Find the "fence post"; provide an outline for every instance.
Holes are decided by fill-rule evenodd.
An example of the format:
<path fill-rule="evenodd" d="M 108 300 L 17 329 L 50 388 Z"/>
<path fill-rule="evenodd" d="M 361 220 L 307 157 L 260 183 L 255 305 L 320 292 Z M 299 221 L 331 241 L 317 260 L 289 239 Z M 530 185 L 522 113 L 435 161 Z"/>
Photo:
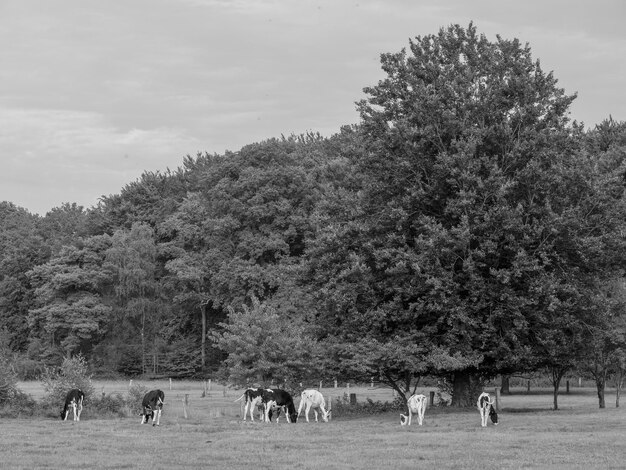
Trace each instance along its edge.
<path fill-rule="evenodd" d="M 171 392 L 172 388 L 172 380 L 173 379 L 169 378 L 169 389 Z"/>
<path fill-rule="evenodd" d="M 131 378 L 129 384 L 129 389 L 132 388 L 133 382 L 133 381 Z"/>
<path fill-rule="evenodd" d="M 337 384 L 337 380 L 335 377 L 334 382 L 334 388 L 336 389 L 338 385 Z"/>
<path fill-rule="evenodd" d="M 322 388 L 322 381 L 320 381 L 319 384 L 319 389 L 317 390 L 321 390 Z"/>
<path fill-rule="evenodd" d="M 434 391 L 430 391 L 429 396 L 429 404 L 430 406 L 434 406 L 434 399 L 435 393 Z"/>
<path fill-rule="evenodd" d="M 350 400 L 350 404 L 352 405 L 356 405 L 357 402 L 356 395 L 355 393 L 350 393 L 349 396 Z"/>
<path fill-rule="evenodd" d="M 530 392 L 531 381 L 529 379 L 527 382 L 527 393 L 531 393 Z"/>
<path fill-rule="evenodd" d="M 570 382 L 568 379 L 566 382 L 566 394 L 569 394 L 570 392 Z"/>
<path fill-rule="evenodd" d="M 182 399 L 183 404 L 183 408 L 184 418 L 188 420 L 187 407 L 189 403 L 188 397 L 189 399 L 189 394 L 185 394 L 183 400 Z"/>
<path fill-rule="evenodd" d="M 332 398 L 329 394 L 328 399 L 328 411 L 327 409 L 328 415 L 328 416 L 329 421 L 332 417 L 331 413 L 330 413 L 332 409 Z"/>
<path fill-rule="evenodd" d="M 495 405 L 496 411 L 500 411 L 501 407 L 500 406 L 500 389 L 499 387 L 495 387 Z"/>

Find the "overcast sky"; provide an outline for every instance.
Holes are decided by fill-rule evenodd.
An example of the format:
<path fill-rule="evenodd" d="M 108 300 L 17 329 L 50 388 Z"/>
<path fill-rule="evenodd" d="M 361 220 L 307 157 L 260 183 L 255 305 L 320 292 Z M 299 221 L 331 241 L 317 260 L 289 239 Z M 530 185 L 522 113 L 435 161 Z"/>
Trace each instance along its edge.
<path fill-rule="evenodd" d="M 456 23 L 467 26 L 471 20 L 491 41 L 497 34 L 529 43 L 534 57 L 540 59 L 544 71 L 553 71 L 566 93 L 579 93 L 571 109 L 571 117 L 591 127 L 611 115 L 618 121 L 626 120 L 626 2 L 622 0 L 452 0 L 0 0 L 0 198 L 42 215 L 67 201 L 91 208 L 102 195 L 116 194 L 144 172 L 179 168 L 185 155 L 199 152 L 220 153 L 271 137 L 316 130 L 326 137 L 359 120 L 354 102 L 364 97 L 362 89 L 381 80 L 380 53 L 400 51 L 415 36 L 436 33 L 440 27 Z"/>

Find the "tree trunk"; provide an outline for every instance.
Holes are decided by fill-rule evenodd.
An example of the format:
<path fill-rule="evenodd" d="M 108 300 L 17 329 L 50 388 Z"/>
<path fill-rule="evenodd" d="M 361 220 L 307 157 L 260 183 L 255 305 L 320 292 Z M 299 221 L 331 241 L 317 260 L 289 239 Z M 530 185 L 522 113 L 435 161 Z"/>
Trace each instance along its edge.
<path fill-rule="evenodd" d="M 201 367 L 204 372 L 206 365 L 206 312 L 207 305 L 205 301 L 201 306 L 202 324 L 201 352 Z"/>
<path fill-rule="evenodd" d="M 563 368 L 557 367 L 552 367 L 551 371 L 552 373 L 553 395 L 553 409 L 558 411 L 558 395 L 560 383 L 562 378 L 567 370 Z"/>
<path fill-rule="evenodd" d="M 618 369 L 618 370 L 615 375 L 616 402 L 615 405 L 617 409 L 619 406 L 621 390 L 623 385 L 624 377 L 622 369 Z"/>
<path fill-rule="evenodd" d="M 451 406 L 458 407 L 468 407 L 472 405 L 471 388 L 471 374 L 466 371 L 456 371 L 453 376 L 453 385 Z"/>
<path fill-rule="evenodd" d="M 599 408 L 603 410 L 606 406 L 605 401 L 605 379 L 602 377 L 600 377 L 596 379 L 596 384 L 597 392 L 599 403 Z"/>
<path fill-rule="evenodd" d="M 501 394 L 511 395 L 510 394 L 510 375 L 502 375 L 501 380 Z"/>

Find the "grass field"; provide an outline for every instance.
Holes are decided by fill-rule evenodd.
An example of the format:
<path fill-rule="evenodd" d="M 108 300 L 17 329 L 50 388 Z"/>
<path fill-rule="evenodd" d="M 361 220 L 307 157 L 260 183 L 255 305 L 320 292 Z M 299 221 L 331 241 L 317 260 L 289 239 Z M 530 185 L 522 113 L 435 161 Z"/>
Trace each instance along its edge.
<path fill-rule="evenodd" d="M 435 407 L 427 409 L 424 426 L 400 427 L 398 412 L 356 417 L 336 417 L 328 423 L 306 423 L 303 418 L 298 424 L 242 422 L 239 404 L 232 402 L 241 395 L 241 391 L 214 387 L 209 396 L 202 398 L 202 382 L 174 382 L 171 391 L 168 382 L 139 382 L 150 388 L 161 388 L 167 396 L 160 428 L 140 424 L 140 417 L 117 419 L 100 419 L 92 414 L 87 404 L 80 422 L 54 420 L 3 419 L 0 434 L 0 452 L 3 468 L 89 468 L 124 468 L 309 469 L 344 469 L 465 468 L 495 469 L 510 468 L 626 468 L 626 410 L 614 408 L 613 397 L 607 394 L 607 410 L 598 410 L 594 389 L 574 389 L 571 394 L 560 396 L 560 411 L 551 411 L 552 399 L 551 390 L 538 390 L 530 394 L 519 392 L 503 398 L 499 425 L 481 428 L 478 412 Z M 351 388 L 350 392 L 357 394 L 357 399 L 392 400 L 389 389 Z M 129 383 L 117 382 L 95 382 L 97 391 L 125 393 Z M 37 399 L 44 394 L 38 383 L 20 383 L 19 387 Z M 325 396 L 341 396 L 347 389 L 322 389 Z M 183 401 L 188 394 L 187 418 L 184 417 Z"/>

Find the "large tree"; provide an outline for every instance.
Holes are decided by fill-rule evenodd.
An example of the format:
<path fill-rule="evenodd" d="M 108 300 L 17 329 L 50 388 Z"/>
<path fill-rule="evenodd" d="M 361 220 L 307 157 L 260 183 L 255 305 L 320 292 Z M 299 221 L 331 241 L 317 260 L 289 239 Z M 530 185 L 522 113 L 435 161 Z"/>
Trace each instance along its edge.
<path fill-rule="evenodd" d="M 420 345 L 416 363 L 428 363 L 428 371 L 450 378 L 455 406 L 472 403 L 472 390 L 484 377 L 534 366 L 529 336 L 530 324 L 544 307 L 532 292 L 542 275 L 555 269 L 555 235 L 550 224 L 559 216 L 549 204 L 553 170 L 576 145 L 566 112 L 574 97 L 565 94 L 551 73 L 545 73 L 526 45 L 499 37 L 492 43 L 471 24 L 466 28 L 456 25 L 410 41 L 409 51 L 381 55 L 382 68 L 388 75 L 375 86 L 364 89 L 369 97 L 358 103 L 365 150 L 355 153 L 355 167 L 363 176 L 355 212 L 340 226 L 331 224 L 319 231 L 313 270 L 325 302 L 319 316 L 332 327 L 333 335 L 342 342 L 378 341 L 399 352 L 394 362 L 399 363 L 405 350 L 394 346 L 411 341 Z M 438 361 L 432 361 L 430 351 L 437 351 Z"/>

